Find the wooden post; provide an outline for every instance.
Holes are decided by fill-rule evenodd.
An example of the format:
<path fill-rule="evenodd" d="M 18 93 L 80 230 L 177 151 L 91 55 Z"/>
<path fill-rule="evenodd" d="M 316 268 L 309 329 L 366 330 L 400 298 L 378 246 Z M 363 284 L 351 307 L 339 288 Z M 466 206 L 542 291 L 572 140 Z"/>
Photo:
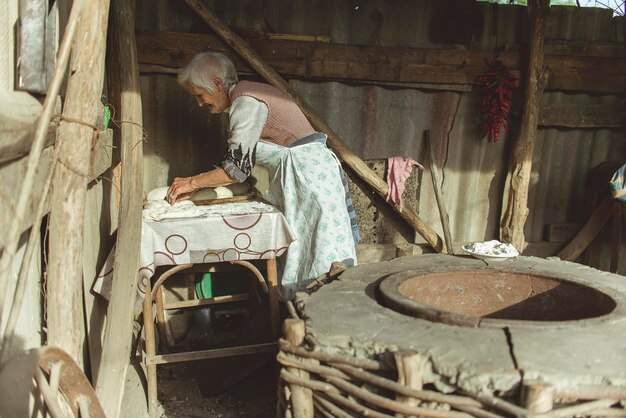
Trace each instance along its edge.
<path fill-rule="evenodd" d="M 525 86 L 525 99 L 519 136 L 514 146 L 512 159 L 505 185 L 500 230 L 500 240 L 512 244 L 521 254 L 524 249 L 524 227 L 528 214 L 527 202 L 533 155 L 537 133 L 538 117 L 541 96 L 547 81 L 547 74 L 544 68 L 544 20 L 549 8 L 549 0 L 528 0 L 528 7 L 530 22 L 529 60 Z"/>
<path fill-rule="evenodd" d="M 279 336 L 280 323 L 279 300 L 278 286 L 277 265 L 276 258 L 267 259 L 267 272 L 268 300 L 269 304 L 272 338 L 276 340 Z"/>
<path fill-rule="evenodd" d="M 540 414 L 551 411 L 553 407 L 554 387 L 539 381 L 534 381 L 530 382 L 525 382 L 523 386 L 522 397 L 522 402 L 524 407 L 534 414 Z"/>
<path fill-rule="evenodd" d="M 107 417 L 114 418 L 120 415 L 124 386 L 131 350 L 135 300 L 137 296 L 137 274 L 139 261 L 143 188 L 143 143 L 142 112 L 134 28 L 134 17 L 130 2 L 125 0 L 112 0 L 108 61 L 107 64 L 111 96 L 119 111 L 121 139 L 121 195 L 116 248 L 111 295 L 107 311 L 107 318 L 102 350 L 102 356 L 96 388 L 96 392 L 104 408 Z"/>
<path fill-rule="evenodd" d="M 94 129 L 99 110 L 103 84 L 105 47 L 109 6 L 109 0 L 97 0 L 86 3 L 81 14 L 74 47 L 64 109 L 56 143 L 58 150 L 58 162 L 53 180 L 50 219 L 50 249 L 48 265 L 47 294 L 47 314 L 48 344 L 63 348 L 82 367 L 85 335 L 82 292 L 84 211 Z"/>
<path fill-rule="evenodd" d="M 438 207 L 444 235 L 446 251 L 449 255 L 454 253 L 452 242 L 450 230 L 448 213 L 444 203 L 441 188 L 440 189 L 441 179 L 439 169 L 436 164 L 433 150 L 431 144 L 430 131 L 426 130 L 424 134 L 429 161 L 429 165 L 433 186 Z"/>
<path fill-rule="evenodd" d="M 314 414 L 313 405 L 313 395 L 310 389 L 295 385 L 290 384 L 290 399 L 292 414 L 294 418 L 313 418 Z M 286 319 L 283 324 L 283 332 L 285 337 L 292 345 L 297 347 L 301 345 L 304 340 L 305 334 L 305 325 L 303 320 L 295 319 Z M 309 378 L 309 373 L 300 369 L 294 368 L 287 368 L 288 371 L 302 378 Z"/>
<path fill-rule="evenodd" d="M 617 273 L 619 269 L 622 249 L 622 235 L 623 225 L 624 209 L 625 203 L 620 201 L 613 201 L 613 209 L 612 214 L 613 218 L 612 223 L 612 229 L 610 267 L 609 271 L 613 273 Z"/>
<path fill-rule="evenodd" d="M 398 383 L 412 389 L 422 390 L 423 386 L 422 376 L 425 359 L 421 354 L 410 352 L 401 351 L 394 353 L 394 357 L 398 374 Z M 412 406 L 418 406 L 420 401 L 417 399 L 400 395 L 396 395 L 396 401 Z"/>
<path fill-rule="evenodd" d="M 190 7 L 232 48 L 256 71 L 271 84 L 292 97 L 309 120 L 315 129 L 328 135 L 328 144 L 341 160 L 359 177 L 366 183 L 380 196 L 386 200 L 388 189 L 386 182 L 378 177 L 369 167 L 340 140 L 338 136 L 307 103 L 303 101 L 287 82 L 258 55 L 246 42 L 223 23 L 199 0 L 185 0 Z M 391 201 L 387 201 L 393 210 L 398 214 L 439 253 L 443 247 L 443 241 L 429 226 L 425 224 L 413 210 L 405 205 L 399 205 Z"/>
<path fill-rule="evenodd" d="M 146 354 L 150 360 L 156 355 L 156 346 L 152 305 L 153 301 L 151 296 L 152 290 L 150 279 L 147 280 L 146 287 L 146 294 L 143 302 L 144 328 L 145 345 L 146 349 Z M 157 418 L 158 396 L 157 383 L 157 364 L 153 363 L 146 364 L 147 374 L 147 394 L 149 418 Z"/>

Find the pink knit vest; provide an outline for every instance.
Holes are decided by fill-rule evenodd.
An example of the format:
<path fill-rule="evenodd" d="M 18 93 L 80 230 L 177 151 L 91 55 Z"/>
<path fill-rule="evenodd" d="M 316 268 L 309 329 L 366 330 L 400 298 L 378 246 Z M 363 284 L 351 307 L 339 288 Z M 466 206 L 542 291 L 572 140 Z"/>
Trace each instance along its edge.
<path fill-rule="evenodd" d="M 261 135 L 261 139 L 283 146 L 287 146 L 295 140 L 309 135 L 315 132 L 315 131 L 295 102 L 288 96 L 279 90 L 267 84 L 247 81 L 239 81 L 230 93 L 231 102 L 240 96 L 250 96 L 266 104 L 268 108 L 268 117 Z"/>

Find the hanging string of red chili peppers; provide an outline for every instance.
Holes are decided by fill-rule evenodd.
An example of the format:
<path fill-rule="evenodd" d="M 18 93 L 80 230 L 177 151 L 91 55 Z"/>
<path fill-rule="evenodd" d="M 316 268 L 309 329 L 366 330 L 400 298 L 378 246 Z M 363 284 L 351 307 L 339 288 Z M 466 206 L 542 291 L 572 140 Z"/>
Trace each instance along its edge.
<path fill-rule="evenodd" d="M 501 61 L 498 60 L 486 61 L 488 69 L 487 73 L 477 78 L 477 83 L 482 86 L 482 137 L 487 136 L 489 142 L 497 142 L 500 135 L 500 128 L 503 127 L 507 132 L 507 120 L 511 104 L 511 93 L 517 79 Z"/>

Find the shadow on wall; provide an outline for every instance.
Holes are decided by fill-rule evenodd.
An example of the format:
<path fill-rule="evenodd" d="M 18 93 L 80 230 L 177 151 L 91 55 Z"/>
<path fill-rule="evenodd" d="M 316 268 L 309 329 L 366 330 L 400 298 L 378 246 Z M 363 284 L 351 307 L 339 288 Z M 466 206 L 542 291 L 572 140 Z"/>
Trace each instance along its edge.
<path fill-rule="evenodd" d="M 174 76 L 168 75 L 141 76 L 141 84 L 144 126 L 153 130 L 147 132 L 148 137 L 144 145 L 144 191 L 170 184 L 175 177 L 187 177 L 210 169 L 222 159 L 226 149 L 228 114 L 212 115 L 204 108 L 199 107 L 192 96 L 178 85 Z"/>

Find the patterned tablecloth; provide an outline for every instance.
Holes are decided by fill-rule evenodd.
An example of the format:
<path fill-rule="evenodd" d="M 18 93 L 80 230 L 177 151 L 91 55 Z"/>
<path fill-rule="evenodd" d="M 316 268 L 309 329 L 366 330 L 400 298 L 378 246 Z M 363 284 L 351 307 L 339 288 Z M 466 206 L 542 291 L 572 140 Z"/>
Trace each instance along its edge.
<path fill-rule="evenodd" d="M 157 266 L 229 261 L 238 260 L 270 259 L 282 255 L 294 239 L 293 235 L 282 213 L 272 206 L 261 202 L 249 201 L 206 206 L 199 206 L 202 215 L 193 218 L 167 219 L 161 221 L 143 220 L 142 225 L 140 260 L 138 275 L 138 295 L 142 301 L 147 281 L 154 275 Z M 110 295 L 113 267 L 114 251 L 112 251 L 95 282 L 92 290 L 109 300 Z"/>

